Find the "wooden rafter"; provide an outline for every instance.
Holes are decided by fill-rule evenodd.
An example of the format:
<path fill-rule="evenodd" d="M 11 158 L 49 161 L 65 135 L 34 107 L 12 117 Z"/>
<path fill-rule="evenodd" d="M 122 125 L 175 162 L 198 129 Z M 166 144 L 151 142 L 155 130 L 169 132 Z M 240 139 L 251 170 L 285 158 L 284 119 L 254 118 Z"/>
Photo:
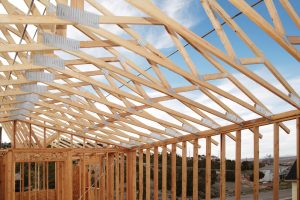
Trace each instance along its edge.
<path fill-rule="evenodd" d="M 258 94 L 234 76 L 230 70 L 221 63 L 224 62 L 228 65 L 281 99 L 288 105 L 298 110 L 300 98 L 296 91 L 253 41 L 218 2 L 214 0 L 204 0 L 200 1 L 214 29 L 224 48 L 224 51 L 169 17 L 150 1 L 126 0 L 129 4 L 144 13 L 144 17 L 136 16 L 118 16 L 95 0 L 86 0 L 99 14 L 98 25 L 115 25 L 123 34 L 119 34 L 106 28 L 94 27 L 61 18 L 49 10 L 50 2 L 46 0 L 31 4 L 25 0 L 29 10 L 25 12 L 8 1 L 4 0 L 1 3 L 6 12 L 0 14 L 0 30 L 2 34 L 0 41 L 0 102 L 0 121 L 10 136 L 13 124 L 9 123 L 15 116 L 11 114 L 23 110 L 17 106 L 24 101 L 17 101 L 16 96 L 31 94 L 21 90 L 21 85 L 42 83 L 48 87 L 48 92 L 38 93 L 39 101 L 34 103 L 34 108 L 24 108 L 30 111 L 17 127 L 21 129 L 15 138 L 19 144 L 26 144 L 33 139 L 39 147 L 44 139 L 46 145 L 70 147 L 72 141 L 63 139 L 70 136 L 83 137 L 82 141 L 88 139 L 94 141 L 86 147 L 95 147 L 97 143 L 130 147 L 144 145 L 150 142 L 176 138 L 188 134 L 196 135 L 209 131 L 217 132 L 227 125 L 245 127 L 244 118 L 233 105 L 241 107 L 251 114 L 271 120 L 275 112 L 261 101 Z M 294 45 L 299 45 L 299 36 L 287 36 L 286 28 L 273 1 L 268 0 L 264 2 L 273 22 L 268 22 L 251 6 L 244 1 L 230 0 L 230 2 L 268 34 L 291 55 L 299 61 L 299 52 Z M 144 40 L 142 36 L 130 26 L 161 26 L 173 43 L 189 70 L 185 70 L 179 63 L 173 61 L 154 45 Z M 82 40 L 78 40 L 80 50 L 69 50 L 44 44 L 41 33 L 46 32 L 66 37 L 71 36 L 65 31 L 71 27 L 82 35 Z M 222 19 L 251 50 L 255 57 L 240 58 L 220 19 Z M 31 59 L 34 54 L 43 54 L 64 59 L 65 69 L 59 69 L 33 64 Z M 182 38 L 217 71 L 209 74 L 201 74 L 191 54 L 185 47 L 181 39 Z M 279 89 L 246 66 L 260 64 L 265 66 L 284 89 Z M 43 71 L 55 75 L 54 82 L 29 80 L 26 76 L 26 71 Z M 289 1 L 279 1 L 297 27 L 299 17 Z M 232 94 L 213 81 L 226 80 L 248 100 Z M 24 133 L 27 123 L 55 130 L 56 134 L 46 130 L 45 139 L 36 127 L 32 129 L 31 138 Z M 180 77 L 189 85 L 177 86 L 165 74 L 166 69 Z M 190 91 L 201 93 L 214 107 L 184 95 Z M 85 0 L 73 0 L 69 6 L 84 10 Z M 187 113 L 167 105 L 171 101 L 178 103 Z M 291 131 L 280 121 L 278 125 L 286 132 Z M 235 136 L 228 131 L 227 135 L 235 141 Z M 155 97 L 150 96 L 153 91 L 161 95 Z M 34 31 L 34 36 L 28 30 L 29 24 Z M 124 51 L 134 55 L 134 57 L 125 55 Z M 157 116 L 156 111 L 162 113 L 164 117 Z M 100 49 L 102 53 L 89 53 Z M 44 13 L 39 12 L 40 8 L 46 9 Z M 10 57 L 10 53 L 15 53 L 15 58 Z M 139 62 L 138 57 L 144 59 L 143 63 Z M 66 59 L 67 54 L 72 59 Z M 78 139 L 76 145 L 81 145 Z M 250 130 L 255 131 L 251 125 Z M 211 139 L 214 144 L 218 143 Z"/>

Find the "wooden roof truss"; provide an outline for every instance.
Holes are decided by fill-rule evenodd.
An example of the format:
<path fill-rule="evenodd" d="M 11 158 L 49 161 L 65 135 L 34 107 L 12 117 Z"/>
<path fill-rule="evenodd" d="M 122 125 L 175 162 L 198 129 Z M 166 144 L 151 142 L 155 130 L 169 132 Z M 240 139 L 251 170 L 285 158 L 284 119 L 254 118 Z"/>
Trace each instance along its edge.
<path fill-rule="evenodd" d="M 260 101 L 259 95 L 252 91 L 240 80 L 233 75 L 226 65 L 242 74 L 284 101 L 296 110 L 300 108 L 300 96 L 238 24 L 216 0 L 200 0 L 218 38 L 222 43 L 224 51 L 214 45 L 169 17 L 150 1 L 144 0 L 126 0 L 130 5 L 143 12 L 143 16 L 116 16 L 106 8 L 95 0 L 72 0 L 69 6 L 82 9 L 86 3 L 93 7 L 99 13 L 99 24 L 111 24 L 122 30 L 122 34 L 117 34 L 107 28 L 90 26 L 59 18 L 53 11 L 53 4 L 46 0 L 35 1 L 24 0 L 28 13 L 24 12 L 7 0 L 2 0 L 1 4 L 7 13 L 0 16 L 0 30 L 3 36 L 0 40 L 0 54 L 1 58 L 0 75 L 0 122 L 11 138 L 14 118 L 11 111 L 20 110 L 17 105 L 23 102 L 16 101 L 16 96 L 26 94 L 20 87 L 25 84 L 42 84 L 48 86 L 48 91 L 39 93 L 39 100 L 25 117 L 17 123 L 20 133 L 16 141 L 25 146 L 28 140 L 29 124 L 33 127 L 32 131 L 36 141 L 44 140 L 41 127 L 46 127 L 46 144 L 55 147 L 69 147 L 71 134 L 77 147 L 83 146 L 83 140 L 90 140 L 84 143 L 85 147 L 95 147 L 99 145 L 114 145 L 128 148 L 188 134 L 200 134 L 205 130 L 212 129 L 218 132 L 224 125 L 233 124 L 243 125 L 243 119 L 233 104 L 240 106 L 256 116 L 272 119 L 276 114 Z M 299 36 L 287 36 L 284 23 L 279 16 L 273 1 L 269 0 L 263 1 L 274 23 L 269 22 L 244 0 L 228 0 L 232 4 L 272 38 L 296 60 L 300 61 L 300 53 L 296 46 L 299 42 Z M 187 70 L 169 58 L 138 34 L 131 26 L 160 26 L 165 29 L 188 68 Z M 43 44 L 42 33 L 49 33 L 67 37 L 67 29 L 75 30 L 84 36 L 79 50 L 68 50 Z M 238 56 L 223 26 L 224 22 L 253 53 L 254 57 L 242 58 Z M 32 58 L 36 53 L 65 59 L 65 70 L 32 64 Z M 183 40 L 216 69 L 217 73 L 202 74 L 186 49 Z M 252 71 L 247 65 L 263 64 L 281 85 L 280 89 Z M 55 82 L 48 82 L 28 80 L 24 74 L 29 71 L 45 71 L 55 75 Z M 249 100 L 240 98 L 216 85 L 213 81 L 226 79 Z M 279 0 L 283 7 L 297 27 L 300 28 L 299 15 L 288 0 Z M 189 85 L 177 87 L 163 74 L 166 69 L 183 78 Z M 217 106 L 213 108 L 184 94 L 191 91 L 198 91 Z M 123 52 L 129 52 L 144 59 L 147 65 L 143 66 L 129 56 L 125 56 Z M 174 101 L 180 104 L 184 110 L 188 109 L 192 114 L 182 112 L 165 104 Z M 289 134 L 289 129 L 281 122 L 280 127 Z M 98 49 L 107 54 L 90 54 Z M 157 112 L 163 113 L 166 118 L 157 117 Z M 28 31 L 29 26 L 34 27 L 34 34 Z M 155 97 L 151 96 L 151 91 L 161 95 Z M 67 55 L 73 59 L 66 59 L 61 55 Z M 65 4 L 65 0 L 55 2 Z M 92 67 L 86 71 L 87 65 Z M 228 134 L 234 140 L 234 135 Z"/>

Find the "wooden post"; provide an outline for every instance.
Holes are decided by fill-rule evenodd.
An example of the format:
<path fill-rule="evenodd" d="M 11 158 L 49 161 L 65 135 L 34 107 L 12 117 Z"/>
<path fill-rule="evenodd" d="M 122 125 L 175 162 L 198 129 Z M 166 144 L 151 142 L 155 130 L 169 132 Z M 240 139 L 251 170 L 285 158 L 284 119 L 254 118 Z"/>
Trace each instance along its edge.
<path fill-rule="evenodd" d="M 132 166 L 131 167 L 132 161 L 132 156 L 130 152 L 127 152 L 126 163 L 126 200 L 129 199 L 131 199 L 132 193 L 131 195 L 132 191 L 132 188 L 131 190 L 132 186 L 130 185 L 131 183 L 131 179 L 132 177 L 130 175 L 131 170 Z"/>
<path fill-rule="evenodd" d="M 206 200 L 210 200 L 211 198 L 211 137 L 207 137 L 206 140 L 206 166 L 205 170 L 206 174 L 206 179 L 205 177 L 206 182 L 205 187 L 206 185 L 205 194 L 205 198 Z"/>
<path fill-rule="evenodd" d="M 182 142 L 182 200 L 186 200 L 186 196 L 187 182 L 187 158 L 186 160 L 187 153 L 186 142 Z"/>
<path fill-rule="evenodd" d="M 176 143 L 172 144 L 171 158 L 171 162 L 172 168 L 171 167 L 172 172 L 171 179 L 172 181 L 171 186 L 172 196 L 172 200 L 176 200 Z"/>
<path fill-rule="evenodd" d="M 85 171 L 86 173 L 85 160 L 85 154 L 83 154 L 83 156 L 81 158 L 81 163 L 80 167 L 81 171 L 80 169 L 81 173 L 81 182 L 80 180 L 81 186 L 81 196 L 83 200 L 85 200 L 86 182 L 86 175 Z"/>
<path fill-rule="evenodd" d="M 1 125 L 0 128 L 0 150 L 2 147 L 2 130 L 3 130 Z"/>
<path fill-rule="evenodd" d="M 100 155 L 99 158 L 99 193 L 98 198 L 99 200 L 103 200 L 102 195 L 103 191 L 102 184 L 103 186 L 102 177 L 102 163 L 103 163 L 102 159 L 102 155 Z"/>
<path fill-rule="evenodd" d="M 45 177 L 46 169 L 45 162 L 41 163 L 43 164 L 43 190 L 45 190 L 46 182 Z M 71 171 L 72 171 L 72 170 L 71 169 Z"/>
<path fill-rule="evenodd" d="M 273 141 L 274 145 L 273 147 L 274 155 L 273 164 L 274 168 L 273 177 L 273 199 L 279 199 L 279 125 L 278 123 L 274 123 L 274 137 Z"/>
<path fill-rule="evenodd" d="M 143 149 L 140 149 L 139 152 L 139 200 L 143 200 Z"/>
<path fill-rule="evenodd" d="M 16 130 L 17 132 L 16 127 L 17 129 L 16 125 L 17 121 L 15 119 L 13 122 L 13 148 L 16 148 Z"/>
<path fill-rule="evenodd" d="M 74 148 L 74 142 L 73 135 L 71 135 L 71 148 Z"/>
<path fill-rule="evenodd" d="M 46 200 L 50 199 L 49 198 L 49 190 L 48 192 L 49 188 L 49 162 L 46 162 Z"/>
<path fill-rule="evenodd" d="M 132 200 L 136 200 L 136 151 L 133 151 L 132 154 L 132 168 L 131 172 L 132 176 Z"/>
<path fill-rule="evenodd" d="M 32 130 L 31 123 L 29 123 L 29 148 L 33 147 L 32 146 Z"/>
<path fill-rule="evenodd" d="M 127 153 L 127 173 L 126 175 L 127 179 L 126 184 L 127 194 L 127 198 L 125 199 L 135 200 L 136 198 L 136 152 L 134 151 Z"/>
<path fill-rule="evenodd" d="M 105 156 L 102 156 L 101 159 L 101 182 L 100 189 L 101 193 L 100 197 L 101 195 L 101 200 L 105 200 L 106 198 L 106 194 L 105 179 L 106 179 L 105 176 L 105 164 L 106 166 Z"/>
<path fill-rule="evenodd" d="M 15 169 L 13 165 L 13 155 L 12 151 L 8 151 L 6 155 L 5 172 L 5 199 L 10 200 L 12 200 L 14 195 L 15 195 L 14 188 L 15 181 L 14 180 L 14 176 L 15 172 L 14 169 Z"/>
<path fill-rule="evenodd" d="M 147 149 L 146 152 L 146 200 L 150 200 L 150 186 L 151 188 L 150 183 L 150 149 Z"/>
<path fill-rule="evenodd" d="M 46 137 L 46 129 L 44 126 L 43 131 L 43 135 L 44 133 L 43 137 L 44 141 L 43 139 L 43 144 L 44 148 L 47 148 Z"/>
<path fill-rule="evenodd" d="M 153 178 L 154 178 L 153 182 L 155 183 L 153 183 L 154 187 L 153 185 L 154 189 L 154 200 L 158 200 L 158 147 L 154 147 L 154 168 L 153 172 L 154 170 Z"/>
<path fill-rule="evenodd" d="M 120 192 L 119 177 L 120 172 L 119 161 L 119 153 L 116 153 L 116 157 L 115 155 L 116 163 L 115 161 L 116 165 L 115 169 L 116 175 L 116 181 L 115 179 L 116 183 L 115 182 L 116 189 L 116 193 L 115 191 L 116 196 L 116 200 L 120 200 Z"/>
<path fill-rule="evenodd" d="M 37 192 L 38 188 L 37 183 L 38 183 L 37 176 L 38 178 L 37 173 L 37 164 L 39 163 L 35 162 L 34 165 L 34 199 L 36 200 L 37 198 Z M 60 183 L 61 177 L 59 176 L 60 172 L 60 168 L 59 171 L 57 179 L 54 180 L 56 180 Z M 58 188 L 60 188 L 60 184 L 57 184 L 58 186 Z M 59 199 L 61 199 L 59 194 L 58 200 Z M 54 185 L 56 186 L 56 184 Z"/>
<path fill-rule="evenodd" d="M 167 200 L 167 150 L 166 146 L 163 146 L 162 149 L 162 200 Z"/>
<path fill-rule="evenodd" d="M 24 186 L 25 176 L 23 175 L 25 175 L 24 171 L 25 173 L 25 169 L 24 167 L 25 163 L 23 162 L 20 163 L 20 168 L 21 168 L 20 170 L 21 174 L 20 172 L 21 178 L 21 186 L 20 184 L 21 188 L 20 193 L 19 192 L 21 199 L 22 200 L 23 200 L 24 192 L 24 188 L 25 184 Z"/>
<path fill-rule="evenodd" d="M 297 200 L 300 200 L 300 118 L 298 117 L 296 121 L 296 136 L 297 154 L 296 152 L 297 160 Z"/>
<path fill-rule="evenodd" d="M 124 199 L 124 153 L 122 153 L 121 156 L 120 172 L 120 195 L 121 199 Z"/>
<path fill-rule="evenodd" d="M 55 195 L 57 200 L 59 200 L 59 180 L 58 182 L 59 174 L 59 169 L 58 162 L 55 162 Z M 35 182 L 36 184 L 35 175 L 35 162 L 34 165 L 34 190 L 35 188 Z M 34 193 L 35 195 L 35 192 Z"/>
<path fill-rule="evenodd" d="M 196 139 L 194 140 L 193 149 L 193 200 L 197 200 L 198 198 L 198 139 Z"/>
<path fill-rule="evenodd" d="M 258 200 L 259 198 L 259 129 L 258 127 L 254 127 L 254 164 L 253 162 L 254 168 L 254 172 L 253 170 L 254 175 L 253 186 L 253 198 L 254 200 Z"/>
<path fill-rule="evenodd" d="M 225 200 L 226 198 L 226 136 L 225 134 L 221 134 L 221 153 L 220 170 L 220 200 Z"/>
<path fill-rule="evenodd" d="M 108 157 L 108 159 L 106 167 L 107 171 L 107 184 L 108 200 L 114 200 L 114 154 L 112 153 L 108 153 L 107 159 Z"/>
<path fill-rule="evenodd" d="M 28 199 L 31 200 L 31 162 L 28 162 Z"/>
<path fill-rule="evenodd" d="M 235 143 L 236 141 L 235 158 L 235 200 L 240 200 L 241 198 L 241 130 L 237 130 L 239 131 L 236 131 L 236 138 Z"/>
<path fill-rule="evenodd" d="M 72 153 L 70 152 L 67 153 L 67 158 L 65 162 L 64 163 L 64 175 L 63 173 L 64 179 L 64 188 L 63 195 L 65 200 L 71 200 L 73 199 L 72 194 L 73 196 L 72 187 L 73 182 L 72 179 L 72 170 L 73 172 L 72 165 Z"/>
<path fill-rule="evenodd" d="M 15 175 L 16 167 L 16 163 L 14 159 L 14 154 L 12 151 L 11 158 L 11 170 L 12 170 L 10 174 L 9 174 L 11 177 L 11 182 L 8 183 L 11 184 L 11 188 L 12 194 L 10 197 L 11 197 L 11 200 L 15 200 L 16 196 L 15 198 Z"/>

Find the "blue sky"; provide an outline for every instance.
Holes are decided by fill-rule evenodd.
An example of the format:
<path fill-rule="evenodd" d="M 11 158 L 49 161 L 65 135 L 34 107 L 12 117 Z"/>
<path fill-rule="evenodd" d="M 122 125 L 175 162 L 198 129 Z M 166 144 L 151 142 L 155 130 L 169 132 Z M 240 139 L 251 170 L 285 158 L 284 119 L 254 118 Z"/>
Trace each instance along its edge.
<path fill-rule="evenodd" d="M 299 63 L 252 22 L 245 15 L 239 15 L 235 20 L 264 53 L 266 57 L 270 60 L 275 67 L 288 81 L 295 90 L 299 93 L 300 76 Z M 169 16 L 201 36 L 205 34 L 213 28 L 203 9 L 199 0 L 155 0 L 154 2 Z M 166 55 L 168 55 L 176 49 L 163 27 L 131 26 L 138 32 L 150 43 L 156 47 Z M 261 97 L 263 102 L 276 113 L 291 109 L 291 107 L 282 103 L 283 101 L 275 97 L 256 84 L 252 81 L 242 75 L 234 69 L 226 65 L 226 69 L 232 73 L 243 83 L 253 90 L 258 97 Z M 122 0 L 99 0 L 105 7 L 119 15 L 130 15 L 134 16 L 141 15 L 146 15 L 132 7 Z M 186 49 L 197 67 L 199 74 L 206 74 L 218 72 L 210 63 L 209 63 L 195 50 L 191 46 L 187 46 Z M 237 37 L 226 24 L 224 28 L 239 58 L 253 57 L 253 55 L 246 45 Z M 299 35 L 300 32 L 284 10 L 278 1 L 274 1 L 281 17 L 288 36 L 289 35 Z M 288 142 L 283 141 L 281 151 L 282 155 L 289 155 L 293 154 L 295 146 L 293 142 L 294 135 L 294 122 L 287 123 L 292 131 L 291 134 L 282 138 Z M 280 89 L 283 89 L 263 65 L 252 65 L 247 67 Z M 162 67 L 163 73 L 170 83 L 172 87 L 177 87 L 191 85 L 186 80 L 172 72 Z M 145 69 L 149 66 L 144 59 L 121 48 L 121 50 L 124 54 L 136 62 L 141 68 Z M 212 83 L 221 87 L 225 90 L 237 95 L 241 95 L 231 84 L 224 80 L 212 81 Z M 271 127 L 262 129 L 266 132 L 266 136 L 261 141 L 262 144 L 261 155 L 271 153 L 269 146 L 263 144 L 271 139 L 270 135 L 272 132 Z M 213 106 L 211 102 L 199 92 L 191 92 L 184 94 L 203 104 Z M 216 33 L 214 32 L 204 38 L 220 49 L 225 51 Z M 189 70 L 178 52 L 170 57 L 172 61 L 182 68 L 188 71 Z M 227 1 L 218 1 L 231 16 L 239 11 Z M 271 20 L 263 2 L 258 5 L 254 8 L 270 22 Z M 102 27 L 115 33 L 125 38 L 127 37 L 122 31 L 112 25 L 103 25 Z M 244 137 L 245 146 L 251 148 L 251 132 Z M 241 115 L 246 118 L 256 118 L 257 116 L 249 114 L 244 109 L 240 108 Z M 81 34 L 69 31 L 69 37 L 83 39 Z M 296 0 L 290 0 L 296 9 L 300 11 L 300 2 Z M 228 156 L 232 157 L 234 148 L 228 148 Z M 251 151 L 243 152 L 244 157 L 251 157 Z M 87 4 L 85 9 L 93 12 L 97 12 Z M 169 106 L 181 106 L 175 102 L 171 103 L 169 101 Z M 96 52 L 104 56 L 106 52 L 98 50 L 100 51 Z M 249 5 L 258 0 L 250 0 Z M 229 105 L 235 106 L 232 102 L 228 102 Z M 148 70 L 150 74 L 154 74 L 152 70 Z M 188 109 L 182 112 L 189 113 Z M 94 50 L 89 53 L 96 53 Z M 201 145 L 205 146 L 202 140 Z M 184 39 L 181 43 L 185 44 Z M 219 152 L 215 150 L 216 155 Z M 68 56 L 64 55 L 65 59 Z M 228 143 L 231 144 L 229 139 Z"/>

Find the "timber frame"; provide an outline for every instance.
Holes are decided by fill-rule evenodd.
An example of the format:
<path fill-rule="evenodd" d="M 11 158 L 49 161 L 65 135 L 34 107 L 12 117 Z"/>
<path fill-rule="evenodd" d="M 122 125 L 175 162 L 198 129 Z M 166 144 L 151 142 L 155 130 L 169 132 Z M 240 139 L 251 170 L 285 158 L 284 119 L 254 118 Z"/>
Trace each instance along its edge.
<path fill-rule="evenodd" d="M 299 88 L 295 88 L 272 62 L 236 20 L 237 16 L 242 15 L 276 44 L 295 62 L 300 62 L 300 35 L 288 35 L 289 31 L 279 13 L 284 12 L 290 24 L 300 29 L 300 18 L 292 0 L 260 0 L 251 5 L 245 0 L 229 0 L 225 2 L 234 7 L 239 13 L 233 17 L 217 0 L 203 0 L 199 1 L 213 29 L 206 34 L 199 35 L 165 14 L 158 6 L 148 0 L 125 0 L 126 4 L 142 14 L 138 16 L 118 16 L 96 0 L 71 0 L 69 6 L 79 10 L 92 11 L 99 16 L 99 26 L 95 27 L 60 18 L 55 11 L 57 4 L 68 4 L 68 0 L 21 0 L 25 7 L 23 10 L 8 0 L 1 0 L 0 21 L 0 122 L 11 142 L 11 149 L 0 151 L 0 191 L 0 200 L 7 199 L 123 199 L 124 195 L 129 199 L 158 199 L 158 166 L 162 167 L 162 186 L 161 199 L 167 199 L 167 165 L 171 165 L 172 183 L 171 198 L 176 200 L 176 153 L 182 153 L 182 199 L 186 199 L 187 176 L 186 172 L 187 146 L 193 145 L 193 172 L 198 171 L 199 140 L 205 141 L 206 167 L 206 200 L 210 199 L 212 144 L 220 147 L 220 199 L 226 199 L 226 138 L 235 141 L 236 170 L 235 197 L 241 199 L 241 140 L 244 130 L 252 131 L 254 144 L 254 170 L 253 199 L 259 199 L 259 141 L 263 136 L 259 127 L 273 124 L 274 153 L 274 179 L 273 183 L 274 199 L 278 199 L 279 134 L 281 129 L 288 135 L 291 131 L 284 121 L 296 121 L 296 144 L 298 187 L 299 192 L 300 161 L 300 103 Z M 165 52 L 149 42 L 133 27 L 137 26 L 160 27 L 167 35 L 181 60 L 166 56 Z M 79 43 L 79 50 L 72 50 L 46 44 L 42 33 L 51 33 L 62 37 L 76 39 Z M 40 54 L 64 60 L 64 69 L 34 64 L 33 57 Z M 266 92 L 279 101 L 283 108 L 278 112 L 275 105 L 267 105 L 261 99 L 263 94 L 257 93 L 255 89 Z M 28 78 L 25 73 L 38 71 L 54 75 L 54 81 L 34 80 Z M 239 39 L 251 56 L 241 58 L 229 32 Z M 33 94 L 39 97 L 32 108 L 19 106 L 26 102 L 17 97 Z M 259 64 L 270 73 L 274 82 L 269 81 L 250 68 Z M 55 188 L 50 190 L 48 186 L 49 162 L 55 166 Z M 25 191 L 24 176 L 34 172 L 34 182 L 40 184 Z M 22 89 L 27 84 L 47 86 L 47 92 L 29 92 Z M 203 73 L 195 60 L 198 55 L 215 72 Z M 198 199 L 198 173 L 193 173 L 193 199 Z M 254 7 L 264 4 L 271 21 L 259 13 Z M 221 48 L 204 38 L 212 32 L 220 42 Z M 20 177 L 20 191 L 16 192 L 16 166 Z M 229 83 L 234 90 L 227 90 L 218 83 Z M 245 83 L 246 78 L 254 83 L 257 89 L 251 88 Z M 179 77 L 186 83 L 178 86 L 176 77 Z M 153 168 L 153 195 L 151 189 L 151 168 Z M 171 163 L 167 163 L 167 153 L 171 153 Z M 194 95 L 204 97 L 202 101 L 192 97 Z M 159 151 L 162 155 L 162 163 L 158 163 Z M 154 163 L 150 162 L 150 154 L 154 154 Z M 29 186 L 32 180 L 29 177 L 26 182 Z M 26 110 L 23 114 L 15 114 L 22 110 Z M 240 80 L 237 75 L 243 76 L 245 80 Z M 144 167 L 144 153 L 147 161 Z M 294 74 L 300 75 L 298 68 Z M 145 166 L 147 174 L 142 174 Z M 143 183 L 144 177 L 146 181 L 145 189 Z M 175 104 L 181 106 L 179 111 Z M 230 93 L 238 90 L 238 94 Z M 35 171 L 31 173 L 33 164 Z"/>

